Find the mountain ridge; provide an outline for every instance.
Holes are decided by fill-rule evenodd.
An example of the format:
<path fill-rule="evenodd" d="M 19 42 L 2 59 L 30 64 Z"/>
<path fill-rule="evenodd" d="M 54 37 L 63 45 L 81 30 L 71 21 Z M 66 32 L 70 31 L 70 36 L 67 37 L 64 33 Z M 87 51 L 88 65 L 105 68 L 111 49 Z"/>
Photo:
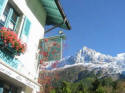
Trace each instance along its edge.
<path fill-rule="evenodd" d="M 122 73 L 125 72 L 125 53 L 116 54 L 118 55 L 114 57 L 113 57 L 109 55 L 106 55 L 96 51 L 85 46 L 86 47 L 84 47 L 80 50 L 77 52 L 75 56 L 70 56 L 67 58 L 62 59 L 61 61 L 57 63 L 55 68 L 52 67 L 52 64 L 54 63 L 49 64 L 47 67 L 48 70 L 52 70 L 63 69 L 71 67 L 80 65 L 84 67 L 86 67 L 90 70 L 92 71 L 94 69 L 105 69 L 112 74 L 118 73 Z"/>

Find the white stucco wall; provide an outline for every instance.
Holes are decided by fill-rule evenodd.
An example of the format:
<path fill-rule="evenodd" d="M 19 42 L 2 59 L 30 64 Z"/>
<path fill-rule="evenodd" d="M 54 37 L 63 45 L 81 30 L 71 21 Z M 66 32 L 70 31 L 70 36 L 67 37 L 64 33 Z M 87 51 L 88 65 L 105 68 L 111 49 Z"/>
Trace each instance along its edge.
<path fill-rule="evenodd" d="M 42 15 L 40 15 L 44 17 L 41 17 L 45 19 L 41 20 L 43 19 L 39 20 L 41 18 L 36 18 L 36 16 L 31 9 L 32 8 L 28 8 L 31 6 L 28 6 L 28 3 L 33 1 L 35 0 L 12 0 L 14 4 L 15 3 L 19 9 L 23 14 L 23 15 L 28 17 L 28 18 L 31 22 L 31 26 L 29 34 L 29 36 L 27 44 L 27 49 L 25 53 L 20 56 L 16 57 L 21 61 L 22 64 L 19 66 L 18 70 L 19 72 L 24 74 L 25 75 L 29 78 L 34 80 L 37 77 L 38 73 L 36 71 L 37 61 L 36 57 L 38 54 L 38 48 L 39 40 L 44 37 L 44 26 L 45 22 L 46 14 L 43 8 L 42 9 L 42 5 L 38 5 L 37 7 L 38 7 L 37 11 L 40 12 L 41 12 Z M 20 27 L 19 32 L 21 32 L 21 24 Z M 37 4 L 37 0 L 36 0 L 36 4 Z M 33 7 L 32 9 L 34 9 Z M 23 22 L 23 19 L 22 20 Z M 44 22 L 41 22 L 42 21 Z M 41 24 L 42 23 L 44 24 Z"/>

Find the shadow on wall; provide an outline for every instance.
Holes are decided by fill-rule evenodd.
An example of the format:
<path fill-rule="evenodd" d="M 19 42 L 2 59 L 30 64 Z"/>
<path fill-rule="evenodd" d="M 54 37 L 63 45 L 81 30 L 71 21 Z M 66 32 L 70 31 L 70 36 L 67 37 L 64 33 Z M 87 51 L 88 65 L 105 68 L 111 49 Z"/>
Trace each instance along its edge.
<path fill-rule="evenodd" d="M 43 7 L 42 8 L 42 4 L 40 0 L 25 0 L 28 6 L 31 10 L 34 15 L 35 15 L 37 19 L 41 24 L 44 28 L 46 21 L 46 13 Z"/>

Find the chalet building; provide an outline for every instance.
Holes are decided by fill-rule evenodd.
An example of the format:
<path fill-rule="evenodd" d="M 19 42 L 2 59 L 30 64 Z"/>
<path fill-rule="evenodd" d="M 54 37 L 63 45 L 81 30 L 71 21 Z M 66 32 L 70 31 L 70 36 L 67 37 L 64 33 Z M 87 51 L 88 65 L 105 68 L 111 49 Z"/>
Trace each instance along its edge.
<path fill-rule="evenodd" d="M 39 40 L 44 38 L 44 33 L 46 33 L 52 30 L 53 28 L 58 27 L 69 30 L 71 29 L 70 25 L 68 21 L 60 4 L 59 0 L 0 0 L 0 93 L 38 93 L 40 90 L 40 84 L 38 84 L 38 79 L 39 71 L 38 67 L 39 63 L 38 61 L 39 51 L 38 45 L 39 47 Z M 47 31 L 45 31 L 44 27 L 48 25 L 52 25 L 53 27 Z"/>

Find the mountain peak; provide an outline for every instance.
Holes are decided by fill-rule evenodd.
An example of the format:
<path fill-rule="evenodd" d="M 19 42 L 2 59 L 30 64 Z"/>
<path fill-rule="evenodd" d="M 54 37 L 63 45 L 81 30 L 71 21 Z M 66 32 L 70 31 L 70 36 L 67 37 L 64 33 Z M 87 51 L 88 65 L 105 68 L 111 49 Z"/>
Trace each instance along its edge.
<path fill-rule="evenodd" d="M 96 68 L 101 69 L 106 69 L 111 71 L 109 72 L 116 73 L 122 73 L 122 71 L 125 71 L 125 53 L 117 54 L 117 56 L 115 57 L 109 56 L 111 55 L 106 55 L 96 51 L 85 46 L 82 49 L 77 52 L 75 56 L 70 56 L 72 57 L 65 58 L 57 64 L 57 68 L 66 68 L 68 67 L 80 65 L 85 67 L 85 66 L 90 68 L 88 69 L 92 69 Z"/>
<path fill-rule="evenodd" d="M 96 52 L 96 51 L 92 49 L 85 46 L 84 45 L 83 49 L 80 49 L 84 52 Z"/>
<path fill-rule="evenodd" d="M 83 46 L 83 51 L 88 50 L 90 49 L 86 46 Z"/>

